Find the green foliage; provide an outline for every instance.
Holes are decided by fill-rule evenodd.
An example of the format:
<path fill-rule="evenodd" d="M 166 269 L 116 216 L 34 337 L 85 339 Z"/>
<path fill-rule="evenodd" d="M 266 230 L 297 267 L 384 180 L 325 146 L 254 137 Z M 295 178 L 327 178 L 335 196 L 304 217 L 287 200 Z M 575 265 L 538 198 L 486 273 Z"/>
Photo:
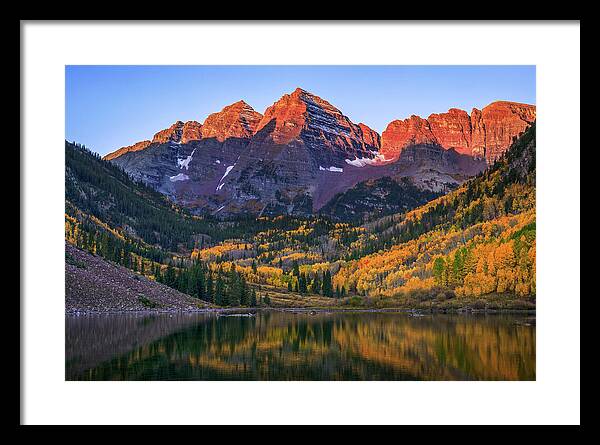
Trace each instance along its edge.
<path fill-rule="evenodd" d="M 66 263 L 77 267 L 82 269 L 86 269 L 86 265 L 82 262 L 73 257 L 69 253 L 65 252 L 65 259 Z"/>
<path fill-rule="evenodd" d="M 322 292 L 323 296 L 329 297 L 333 297 L 333 289 L 331 273 L 329 270 L 325 270 L 323 274 L 322 285 Z"/>
<path fill-rule="evenodd" d="M 346 302 L 349 306 L 355 307 L 359 307 L 363 305 L 363 300 L 361 297 L 357 296 L 352 296 L 354 297 L 350 297 Z"/>
<path fill-rule="evenodd" d="M 433 274 L 437 285 L 441 286 L 445 285 L 444 280 L 445 276 L 445 272 L 446 266 L 444 258 L 439 257 L 434 261 L 433 270 Z"/>
<path fill-rule="evenodd" d="M 337 220 L 357 223 L 367 219 L 371 220 L 385 215 L 408 211 L 426 203 L 439 196 L 441 194 L 418 188 L 407 178 L 392 179 L 390 176 L 376 179 L 364 181 L 349 189 L 337 195 L 332 199 L 320 210 L 320 214 L 329 216 Z"/>
<path fill-rule="evenodd" d="M 144 307 L 153 309 L 156 308 L 160 307 L 160 305 L 152 301 L 143 295 L 139 295 L 138 298 L 138 300 Z"/>
<path fill-rule="evenodd" d="M 529 243 L 536 238 L 536 222 L 534 221 L 515 232 L 510 238 L 519 241 L 523 236 Z"/>

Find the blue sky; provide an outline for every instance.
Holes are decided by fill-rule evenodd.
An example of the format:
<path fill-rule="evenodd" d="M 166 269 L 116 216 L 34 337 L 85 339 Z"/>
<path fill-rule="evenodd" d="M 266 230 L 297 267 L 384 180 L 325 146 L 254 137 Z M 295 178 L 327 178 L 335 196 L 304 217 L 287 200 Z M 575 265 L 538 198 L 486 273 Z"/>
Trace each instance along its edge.
<path fill-rule="evenodd" d="M 220 110 L 225 106 L 242 99 L 261 113 L 284 94 L 289 93 L 297 87 L 307 90 L 330 102 L 356 123 L 363 122 L 381 133 L 390 121 L 405 118 L 413 114 L 425 117 L 432 113 L 447 111 L 451 106 L 469 111 L 474 107 L 480 108 L 496 100 L 505 100 L 535 104 L 535 66 L 66 66 L 66 139 L 79 142 L 103 155 L 120 147 L 151 138 L 154 133 L 169 126 L 177 120 L 196 120 L 202 123 L 207 115 Z"/>

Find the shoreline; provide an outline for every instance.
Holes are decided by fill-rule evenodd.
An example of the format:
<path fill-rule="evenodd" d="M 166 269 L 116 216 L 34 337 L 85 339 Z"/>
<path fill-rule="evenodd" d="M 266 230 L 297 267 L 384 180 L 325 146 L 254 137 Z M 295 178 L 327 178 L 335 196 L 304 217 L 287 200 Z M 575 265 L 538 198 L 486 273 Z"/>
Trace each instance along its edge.
<path fill-rule="evenodd" d="M 217 315 L 222 314 L 253 314 L 260 311 L 267 312 L 281 312 L 307 314 L 328 313 L 339 313 L 343 312 L 354 313 L 403 313 L 412 316 L 419 316 L 445 314 L 465 315 L 478 314 L 511 314 L 536 315 L 536 309 L 475 309 L 471 308 L 467 309 L 428 309 L 426 310 L 414 308 L 362 308 L 322 307 L 259 307 L 255 308 L 241 307 L 232 307 L 230 308 L 205 308 L 189 309 L 125 310 L 88 311 L 84 310 L 79 311 L 75 310 L 65 311 L 65 316 L 110 315 L 114 315 L 133 314 L 137 315 L 166 314 L 208 314 L 213 313 Z"/>

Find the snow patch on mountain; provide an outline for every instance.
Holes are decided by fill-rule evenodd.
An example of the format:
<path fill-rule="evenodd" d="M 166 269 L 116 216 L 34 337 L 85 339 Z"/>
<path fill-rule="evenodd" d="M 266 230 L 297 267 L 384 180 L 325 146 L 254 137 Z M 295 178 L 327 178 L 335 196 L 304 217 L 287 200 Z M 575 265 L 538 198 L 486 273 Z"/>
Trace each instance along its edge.
<path fill-rule="evenodd" d="M 220 181 L 222 181 L 230 172 L 235 166 L 235 164 L 231 166 L 229 166 L 227 167 L 225 172 Z"/>
<path fill-rule="evenodd" d="M 363 167 L 367 165 L 374 165 L 381 164 L 386 162 L 385 155 L 378 154 L 373 158 L 360 158 L 356 157 L 356 158 L 352 160 L 350 159 L 346 159 L 345 162 L 352 166 L 359 167 Z"/>
<path fill-rule="evenodd" d="M 195 147 L 194 149 L 188 157 L 184 159 L 178 159 L 177 161 L 177 165 L 178 165 L 180 169 L 183 169 L 185 167 L 186 170 L 188 170 L 189 164 L 191 161 L 195 151 Z"/>
<path fill-rule="evenodd" d="M 186 175 L 182 173 L 179 174 L 174 176 L 171 176 L 170 179 L 171 183 L 172 182 L 189 180 L 190 178 Z"/>
<path fill-rule="evenodd" d="M 225 178 L 231 171 L 235 166 L 236 165 L 235 163 L 232 165 L 227 167 L 225 172 L 221 179 L 220 180 L 218 185 L 216 189 L 216 191 L 218 191 L 222 188 L 224 184 L 223 181 Z"/>
<path fill-rule="evenodd" d="M 341 168 L 333 166 L 326 168 L 319 166 L 319 170 L 322 171 L 338 172 L 342 173 L 343 172 L 343 168 Z"/>

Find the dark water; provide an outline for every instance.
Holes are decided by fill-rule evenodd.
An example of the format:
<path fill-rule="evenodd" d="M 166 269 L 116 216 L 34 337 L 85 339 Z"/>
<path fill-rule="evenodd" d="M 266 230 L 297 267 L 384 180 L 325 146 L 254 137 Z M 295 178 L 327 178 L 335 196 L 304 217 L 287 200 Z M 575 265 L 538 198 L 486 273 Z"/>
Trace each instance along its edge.
<path fill-rule="evenodd" d="M 401 313 L 319 313 L 315 315 L 264 311 L 250 317 L 220 316 L 213 314 L 136 314 L 66 316 L 66 380 L 535 380 L 535 316 L 495 314 L 491 315 L 429 315 L 414 317 Z"/>

